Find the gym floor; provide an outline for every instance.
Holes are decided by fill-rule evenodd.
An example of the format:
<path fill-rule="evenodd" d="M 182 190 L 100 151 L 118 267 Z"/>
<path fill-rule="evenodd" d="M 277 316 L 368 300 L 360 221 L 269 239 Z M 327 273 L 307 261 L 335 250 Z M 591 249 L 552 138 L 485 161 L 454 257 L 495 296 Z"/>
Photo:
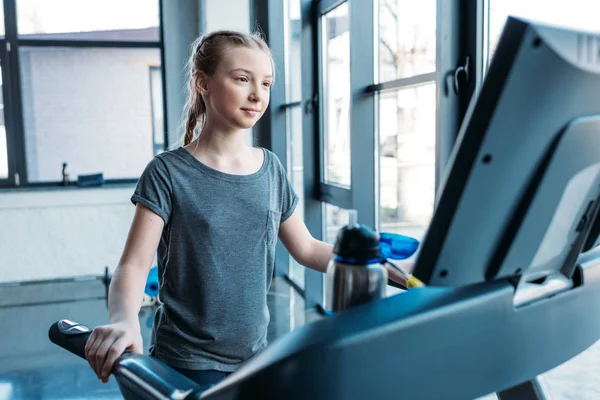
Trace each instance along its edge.
<path fill-rule="evenodd" d="M 60 319 L 70 319 L 91 327 L 106 324 L 108 320 L 108 312 L 104 297 L 105 287 L 100 279 L 80 280 L 0 287 L 0 318 L 1 323 L 0 358 L 0 400 L 43 399 L 122 399 L 114 377 L 106 384 L 100 382 L 84 360 L 60 348 L 49 341 L 47 334 L 50 324 Z M 289 285 L 285 280 L 279 278 L 274 280 L 268 299 L 268 304 L 271 314 L 268 337 L 271 342 L 297 327 L 320 317 L 315 311 L 304 311 L 304 300 Z M 149 342 L 154 307 L 146 307 L 139 313 L 145 348 Z"/>

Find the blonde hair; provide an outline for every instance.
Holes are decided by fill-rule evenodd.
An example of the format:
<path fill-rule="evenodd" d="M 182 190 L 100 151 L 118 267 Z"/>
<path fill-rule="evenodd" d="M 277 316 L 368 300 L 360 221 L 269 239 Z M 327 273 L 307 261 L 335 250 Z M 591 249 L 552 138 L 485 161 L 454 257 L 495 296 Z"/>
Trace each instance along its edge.
<path fill-rule="evenodd" d="M 275 70 L 273 58 L 270 50 L 262 35 L 257 32 L 249 34 L 227 30 L 222 30 L 209 33 L 196 39 L 191 46 L 191 54 L 186 66 L 188 81 L 187 89 L 188 95 L 183 111 L 182 120 L 182 126 L 183 134 L 174 147 L 178 147 L 187 145 L 197 138 L 196 129 L 204 124 L 206 115 L 206 105 L 201 95 L 196 88 L 196 81 L 199 73 L 202 72 L 208 76 L 213 76 L 226 50 L 236 47 L 244 47 L 264 50 L 270 57 L 274 76 Z"/>

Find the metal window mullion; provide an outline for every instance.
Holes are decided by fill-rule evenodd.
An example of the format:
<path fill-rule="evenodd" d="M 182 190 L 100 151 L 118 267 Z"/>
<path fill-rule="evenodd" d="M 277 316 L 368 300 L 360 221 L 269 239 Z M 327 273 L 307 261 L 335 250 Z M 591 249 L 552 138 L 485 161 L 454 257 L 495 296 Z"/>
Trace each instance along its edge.
<path fill-rule="evenodd" d="M 474 42 L 475 62 L 475 91 L 478 90 L 482 82 L 485 72 L 487 69 L 487 60 L 489 56 L 489 0 L 476 0 L 476 14 L 470 18 L 475 18 L 475 26 L 476 26 Z"/>
<path fill-rule="evenodd" d="M 319 200 L 319 195 L 321 179 L 321 149 L 319 129 L 320 124 L 318 107 L 313 107 L 313 96 L 319 92 L 319 81 L 320 59 L 319 55 L 320 45 L 318 2 L 311 0 L 301 0 L 301 59 L 303 75 L 302 84 L 303 116 L 302 121 L 304 180 L 305 207 L 304 212 L 305 224 L 315 239 L 323 239 L 323 218 L 321 210 L 323 204 Z M 312 308 L 323 303 L 323 273 L 307 269 L 305 276 L 305 308 Z"/>
<path fill-rule="evenodd" d="M 352 190 L 334 185 L 329 184 L 321 182 L 320 187 L 320 191 L 319 200 L 322 202 L 333 205 L 340 208 L 347 209 L 352 209 L 353 203 Z"/>
<path fill-rule="evenodd" d="M 4 66 L 7 70 L 9 79 L 3 83 L 8 85 L 8 97 L 5 101 L 5 121 L 10 128 L 10 142 L 10 146 L 6 149 L 12 152 L 9 156 L 12 166 L 11 176 L 9 180 L 11 186 L 21 186 L 27 184 L 27 169 L 23 119 L 22 111 L 19 54 L 17 35 L 17 25 L 16 0 L 4 0 L 5 24 L 5 35 L 7 47 L 6 56 L 6 62 Z"/>
<path fill-rule="evenodd" d="M 271 87 L 270 104 L 259 122 L 254 126 L 254 134 L 255 144 L 271 150 L 279 159 L 284 166 L 288 166 L 287 157 L 287 114 L 282 105 L 286 104 L 285 85 L 286 80 L 285 68 L 278 68 L 275 84 Z M 284 28 L 285 8 L 282 0 L 252 0 L 250 26 L 258 25 L 262 31 L 269 46 L 276 66 L 285 66 L 285 39 Z M 282 244 L 278 242 L 276 252 L 275 272 L 277 276 L 289 275 L 290 265 L 290 258 L 289 254 Z"/>
<path fill-rule="evenodd" d="M 438 106 L 436 128 L 436 177 L 435 181 L 436 193 L 435 198 L 438 199 L 437 193 L 455 142 L 457 138 L 459 129 L 476 86 L 475 79 L 471 78 L 469 82 L 461 87 L 458 94 L 451 90 L 445 89 L 451 85 L 449 73 L 453 73 L 458 66 L 464 64 L 468 55 L 470 59 L 470 77 L 476 77 L 480 75 L 479 69 L 481 64 L 481 52 L 478 48 L 482 42 L 477 36 L 484 34 L 481 32 L 483 13 L 481 12 L 484 0 L 477 0 L 474 8 L 472 2 L 452 2 L 438 1 L 436 31 L 437 42 L 436 59 L 437 78 L 436 99 Z"/>
<path fill-rule="evenodd" d="M 165 32 L 164 34 L 164 0 L 159 0 L 159 37 L 160 45 L 161 75 L 162 95 L 163 117 L 163 150 L 167 149 L 169 145 L 168 116 L 166 74 L 166 69 L 165 67 L 166 61 L 164 43 Z M 203 12 L 205 5 L 203 0 L 199 0 L 199 6 L 201 10 L 201 16 L 205 15 Z M 202 20 L 200 24 L 200 29 L 204 29 Z"/>
<path fill-rule="evenodd" d="M 322 16 L 334 9 L 348 0 L 319 0 L 321 1 L 317 1 L 317 2 L 319 6 L 319 15 Z"/>
<path fill-rule="evenodd" d="M 276 81 L 271 90 L 270 104 L 263 116 L 254 127 L 255 143 L 272 151 L 278 156 L 283 165 L 287 165 L 287 152 L 286 148 L 287 142 L 285 135 L 287 125 L 285 109 L 280 106 L 286 104 L 285 91 L 285 68 L 278 68 Z M 251 26 L 258 25 L 263 33 L 271 49 L 276 67 L 285 65 L 285 56 L 284 52 L 285 44 L 283 21 L 284 13 L 284 6 L 282 0 L 253 0 L 250 19 Z"/>
<path fill-rule="evenodd" d="M 17 45 L 24 47 L 73 47 L 96 48 L 161 48 L 161 41 L 150 41 L 146 42 L 140 41 L 104 41 L 82 40 L 68 40 L 46 39 L 25 39 L 17 38 Z"/>
<path fill-rule="evenodd" d="M 374 0 L 349 0 L 350 56 L 350 77 L 351 115 L 350 128 L 351 158 L 351 190 L 352 198 L 351 207 L 357 210 L 359 222 L 373 228 L 377 226 L 376 215 L 378 206 L 375 202 L 377 187 L 375 154 L 377 139 L 375 111 L 375 96 L 364 94 L 364 88 L 372 84 L 375 77 L 375 36 L 374 18 L 375 9 Z"/>
<path fill-rule="evenodd" d="M 8 186 L 10 184 L 11 176 L 14 169 L 13 163 L 14 159 L 12 148 L 12 139 L 10 136 L 12 119 L 10 117 L 10 110 L 7 109 L 10 96 L 8 71 L 5 65 L 7 64 L 6 45 L 6 40 L 2 39 L 0 42 L 0 64 L 2 67 L 2 74 L 1 78 L 4 83 L 2 87 L 2 91 L 4 110 L 5 133 L 8 174 L 7 178 L 0 178 L 0 187 Z"/>
<path fill-rule="evenodd" d="M 325 35 L 325 20 L 326 16 L 323 14 L 318 14 L 315 18 L 315 65 L 316 69 L 315 73 L 316 85 L 315 92 L 318 98 L 317 105 L 315 109 L 317 123 L 316 134 L 318 150 L 317 149 L 318 164 L 319 182 L 325 182 L 327 158 L 327 145 L 326 135 L 327 131 L 326 122 L 328 110 L 328 102 L 325 97 L 327 93 L 328 71 L 326 64 L 327 56 L 327 38 Z"/>
<path fill-rule="evenodd" d="M 365 88 L 367 93 L 371 93 L 385 91 L 390 91 L 408 87 L 416 86 L 425 84 L 437 80 L 437 71 L 413 76 L 375 84 L 369 85 Z"/>

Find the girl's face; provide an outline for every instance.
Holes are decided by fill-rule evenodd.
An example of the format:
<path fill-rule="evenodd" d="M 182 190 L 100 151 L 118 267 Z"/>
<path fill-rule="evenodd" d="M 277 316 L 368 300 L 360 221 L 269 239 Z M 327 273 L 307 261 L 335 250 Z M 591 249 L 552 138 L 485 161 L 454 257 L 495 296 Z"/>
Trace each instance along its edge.
<path fill-rule="evenodd" d="M 207 120 L 230 128 L 243 130 L 253 127 L 263 114 L 269 103 L 273 72 L 270 56 L 264 50 L 242 47 L 235 47 L 227 50 L 213 75 L 199 79 L 197 84 L 207 106 Z"/>

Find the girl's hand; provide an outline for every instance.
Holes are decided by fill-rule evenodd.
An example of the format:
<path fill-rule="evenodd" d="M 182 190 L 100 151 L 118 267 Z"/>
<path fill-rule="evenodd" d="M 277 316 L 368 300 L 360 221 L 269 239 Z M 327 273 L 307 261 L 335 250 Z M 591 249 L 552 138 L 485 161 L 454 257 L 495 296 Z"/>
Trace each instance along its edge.
<path fill-rule="evenodd" d="M 85 349 L 85 355 L 90 365 L 98 377 L 104 383 L 108 382 L 111 371 L 114 363 L 122 354 L 125 350 L 129 350 L 134 353 L 142 354 L 144 350 L 142 346 L 143 342 L 140 328 L 139 321 L 121 322 L 102 326 L 95 328 L 88 340 Z"/>

